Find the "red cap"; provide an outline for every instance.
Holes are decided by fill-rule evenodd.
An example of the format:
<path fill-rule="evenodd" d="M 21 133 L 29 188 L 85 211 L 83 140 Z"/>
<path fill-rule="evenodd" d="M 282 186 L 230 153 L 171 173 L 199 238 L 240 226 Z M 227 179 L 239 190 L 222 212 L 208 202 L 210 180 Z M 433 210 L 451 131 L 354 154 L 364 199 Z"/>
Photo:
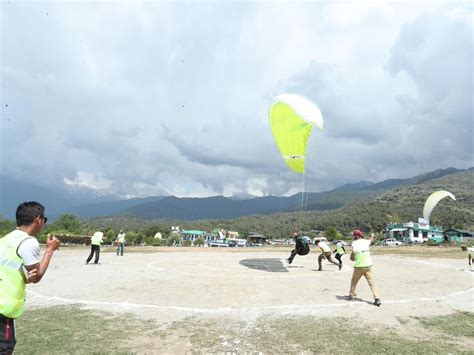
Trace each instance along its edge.
<path fill-rule="evenodd" d="M 354 237 L 360 237 L 364 238 L 364 237 L 361 231 L 357 229 L 355 231 L 354 229 L 353 236 Z"/>

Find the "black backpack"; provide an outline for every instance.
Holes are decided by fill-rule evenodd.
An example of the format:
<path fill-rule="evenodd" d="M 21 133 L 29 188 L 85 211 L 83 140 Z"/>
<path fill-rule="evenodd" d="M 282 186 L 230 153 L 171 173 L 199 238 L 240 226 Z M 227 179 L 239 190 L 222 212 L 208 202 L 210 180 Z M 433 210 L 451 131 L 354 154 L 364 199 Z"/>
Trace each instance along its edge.
<path fill-rule="evenodd" d="M 309 243 L 307 239 L 300 237 L 298 237 L 296 241 L 296 250 L 299 256 L 300 255 L 307 255 L 310 251 Z"/>

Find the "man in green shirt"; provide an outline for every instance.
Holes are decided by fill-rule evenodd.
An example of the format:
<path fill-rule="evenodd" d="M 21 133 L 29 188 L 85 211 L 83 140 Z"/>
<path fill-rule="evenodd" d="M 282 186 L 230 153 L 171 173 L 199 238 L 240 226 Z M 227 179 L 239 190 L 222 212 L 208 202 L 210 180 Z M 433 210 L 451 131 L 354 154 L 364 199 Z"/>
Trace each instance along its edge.
<path fill-rule="evenodd" d="M 89 263 L 94 255 L 95 253 L 95 257 L 94 264 L 98 264 L 99 263 L 100 251 L 100 246 L 102 242 L 103 236 L 104 235 L 102 231 L 96 231 L 91 238 L 91 250 L 89 255 L 86 261 L 86 265 Z"/>
<path fill-rule="evenodd" d="M 365 239 L 360 230 L 355 230 L 353 234 L 355 240 L 352 244 L 352 251 L 349 259 L 354 262 L 354 270 L 351 282 L 350 292 L 348 298 L 351 301 L 356 295 L 356 290 L 357 284 L 362 276 L 365 277 L 373 294 L 374 300 L 373 305 L 380 306 L 381 302 L 379 292 L 374 280 L 372 270 L 372 260 L 370 254 L 370 245 L 376 235 L 373 232 L 370 239 Z"/>

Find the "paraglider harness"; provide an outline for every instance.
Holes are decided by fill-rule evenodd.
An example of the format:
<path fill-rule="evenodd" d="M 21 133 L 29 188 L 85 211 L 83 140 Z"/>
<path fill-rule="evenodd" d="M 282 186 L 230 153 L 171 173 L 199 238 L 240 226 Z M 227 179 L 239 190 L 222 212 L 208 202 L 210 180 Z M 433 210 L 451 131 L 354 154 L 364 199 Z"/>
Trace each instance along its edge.
<path fill-rule="evenodd" d="M 295 242 L 296 244 L 296 246 L 295 247 L 298 255 L 306 255 L 310 252 L 310 248 L 309 243 L 307 239 L 302 237 L 298 237 Z"/>

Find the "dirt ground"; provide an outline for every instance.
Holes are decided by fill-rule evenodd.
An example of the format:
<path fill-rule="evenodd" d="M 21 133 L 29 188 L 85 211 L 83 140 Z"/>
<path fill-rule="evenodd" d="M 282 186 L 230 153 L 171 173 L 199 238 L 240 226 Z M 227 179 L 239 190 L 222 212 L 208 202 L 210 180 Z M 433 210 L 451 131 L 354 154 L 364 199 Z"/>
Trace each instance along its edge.
<path fill-rule="evenodd" d="M 382 296 L 382 304 L 380 308 L 371 305 L 372 296 L 365 280 L 360 281 L 358 289 L 358 300 L 350 302 L 343 298 L 348 292 L 352 271 L 348 255 L 343 256 L 344 266 L 340 272 L 335 265 L 323 262 L 323 272 L 316 271 L 318 253 L 312 252 L 306 256 L 297 256 L 291 266 L 286 263 L 289 249 L 225 248 L 148 248 L 154 252 L 125 252 L 125 256 L 117 256 L 112 252 L 101 252 L 100 265 L 84 264 L 89 248 L 62 248 L 54 257 L 44 280 L 40 284 L 28 285 L 27 307 L 31 308 L 58 305 L 79 305 L 84 308 L 115 313 L 130 313 L 142 319 L 152 319 L 164 325 L 190 317 L 233 319 L 242 320 L 249 324 L 258 317 L 264 315 L 292 315 L 346 317 L 383 325 L 397 325 L 401 317 L 448 315 L 456 310 L 473 312 L 474 308 L 474 273 L 468 269 L 467 260 L 411 257 L 392 255 L 373 255 L 376 282 Z"/>

